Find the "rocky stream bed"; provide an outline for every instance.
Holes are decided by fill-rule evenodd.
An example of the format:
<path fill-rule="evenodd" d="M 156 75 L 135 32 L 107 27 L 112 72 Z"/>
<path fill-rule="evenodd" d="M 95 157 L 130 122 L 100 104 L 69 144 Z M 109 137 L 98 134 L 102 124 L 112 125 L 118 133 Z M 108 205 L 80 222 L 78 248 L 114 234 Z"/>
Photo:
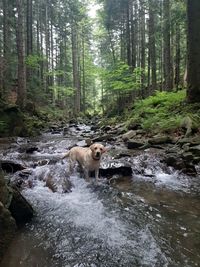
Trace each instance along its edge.
<path fill-rule="evenodd" d="M 0 267 L 57 267 L 143 267 L 158 266 L 187 267 L 200 266 L 200 170 L 199 166 L 200 154 L 200 137 L 186 138 L 173 138 L 166 136 L 156 136 L 143 139 L 143 133 L 141 129 L 132 129 L 128 132 L 124 131 L 123 125 L 100 128 L 94 124 L 89 126 L 71 123 L 67 126 L 60 128 L 56 126 L 49 131 L 36 138 L 16 138 L 0 140 L 1 165 L 8 185 L 7 189 L 10 193 L 5 193 L 5 184 L 0 183 L 0 189 L 4 188 L 4 192 L 9 200 L 5 203 L 0 203 L 0 227 L 3 221 L 8 227 L 7 234 L 0 229 L 6 236 L 14 237 L 3 257 Z M 85 146 L 93 142 L 103 142 L 108 148 L 108 152 L 103 158 L 100 171 L 101 180 L 97 185 L 93 182 L 89 184 L 82 178 L 82 174 L 77 170 L 69 177 L 67 170 L 68 164 L 67 160 L 61 160 L 63 154 L 74 145 Z M 20 192 L 28 203 L 24 204 L 29 209 L 24 212 L 30 214 L 24 221 L 28 221 L 23 227 L 20 223 L 20 218 L 15 217 L 16 204 L 11 208 L 11 200 L 16 199 L 19 204 L 18 198 L 12 197 Z M 34 215 L 31 221 L 28 220 Z"/>

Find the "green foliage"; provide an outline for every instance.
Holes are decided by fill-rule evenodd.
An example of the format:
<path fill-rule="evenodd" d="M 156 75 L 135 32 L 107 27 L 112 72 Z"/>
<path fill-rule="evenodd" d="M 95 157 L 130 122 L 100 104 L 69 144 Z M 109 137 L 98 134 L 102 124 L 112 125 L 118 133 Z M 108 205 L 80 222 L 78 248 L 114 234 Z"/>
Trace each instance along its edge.
<path fill-rule="evenodd" d="M 66 74 L 66 72 L 62 70 L 52 70 L 54 71 L 45 72 L 45 75 L 51 77 L 51 76 L 56 77 L 62 76 Z"/>
<path fill-rule="evenodd" d="M 4 120 L 0 121 L 0 135 L 3 133 L 7 132 L 8 126 L 6 122 L 7 121 L 2 121 Z"/>
<path fill-rule="evenodd" d="M 149 130 L 153 132 L 168 132 L 175 131 L 181 128 L 181 121 L 187 116 L 189 116 L 197 127 L 200 125 L 200 106 L 188 105 L 184 102 L 186 94 L 185 90 L 175 92 L 156 92 L 155 96 L 151 96 L 143 100 L 136 102 L 133 106 L 133 110 L 127 121 L 127 126 L 133 123 L 140 123 L 144 130 Z M 197 112 L 191 112 L 195 110 Z"/>
<path fill-rule="evenodd" d="M 119 63 L 113 66 L 112 69 L 106 72 L 105 72 L 104 76 L 105 84 L 107 90 L 122 91 L 128 91 L 138 89 L 140 88 L 140 84 L 141 72 L 142 74 L 141 68 L 134 68 L 136 69 L 132 72 L 129 66 L 126 64 L 122 62 L 119 62 Z"/>
<path fill-rule="evenodd" d="M 44 56 L 38 55 L 32 55 L 34 54 L 30 55 L 26 57 L 26 61 L 25 62 L 27 66 L 33 69 L 38 69 L 40 68 L 40 64 L 41 62 L 46 60 Z"/>
<path fill-rule="evenodd" d="M 71 87 L 69 87 L 54 85 L 56 86 L 52 86 L 48 88 L 54 92 L 54 95 L 65 96 L 73 96 L 74 94 L 75 89 Z"/>

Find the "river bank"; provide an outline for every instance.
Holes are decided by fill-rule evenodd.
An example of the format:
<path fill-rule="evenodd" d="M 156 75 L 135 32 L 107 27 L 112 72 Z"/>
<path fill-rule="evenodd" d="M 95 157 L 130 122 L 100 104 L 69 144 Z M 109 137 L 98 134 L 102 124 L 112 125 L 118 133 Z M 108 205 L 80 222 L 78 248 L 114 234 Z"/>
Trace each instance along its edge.
<path fill-rule="evenodd" d="M 19 171 L 14 174 L 7 174 L 7 178 L 21 188 L 23 194 L 32 205 L 36 213 L 35 218 L 18 232 L 2 262 L 3 266 L 23 266 L 64 266 L 189 266 L 199 266 L 198 239 L 197 234 L 199 230 L 198 218 L 200 214 L 199 205 L 199 167 L 194 161 L 189 162 L 196 168 L 185 173 L 184 169 L 176 169 L 165 162 L 166 151 L 177 146 L 174 158 L 178 160 L 177 153 L 182 150 L 182 145 L 168 141 L 163 144 L 163 139 L 156 143 L 142 141 L 142 133 L 134 129 L 130 134 L 124 131 L 123 125 L 111 126 L 104 128 L 99 127 L 95 124 L 88 126 L 81 124 L 72 123 L 64 128 L 52 127 L 51 132 L 44 133 L 42 136 L 33 138 L 18 138 L 3 148 L 4 161 L 14 162 L 26 166 L 26 171 Z M 67 163 L 60 160 L 63 153 L 69 148 L 75 145 L 86 145 L 84 141 L 92 140 L 105 143 L 109 150 L 102 163 L 101 172 L 101 181 L 99 185 L 87 184 L 76 170 L 70 180 L 72 185 L 70 193 L 62 193 L 62 188 L 58 187 L 54 193 L 47 185 L 45 179 L 50 176 L 57 179 L 58 184 L 66 174 Z M 131 141 L 141 145 L 136 148 L 129 148 Z M 134 130 L 138 133 L 130 137 Z M 125 172 L 131 168 L 131 173 Z M 156 140 L 151 135 L 151 140 Z M 192 142 L 188 147 L 193 147 Z M 22 179 L 21 174 L 25 174 Z"/>

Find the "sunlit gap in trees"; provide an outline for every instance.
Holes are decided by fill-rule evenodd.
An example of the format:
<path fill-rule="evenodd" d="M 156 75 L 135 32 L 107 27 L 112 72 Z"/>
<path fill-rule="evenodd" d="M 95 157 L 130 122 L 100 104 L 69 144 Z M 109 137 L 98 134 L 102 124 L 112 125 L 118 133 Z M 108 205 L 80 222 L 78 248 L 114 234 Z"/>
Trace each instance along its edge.
<path fill-rule="evenodd" d="M 97 12 L 103 8 L 104 7 L 100 4 L 94 3 L 94 2 L 88 5 L 88 15 L 89 17 L 92 21 L 92 34 L 93 38 L 92 39 L 91 48 L 93 56 L 93 61 L 96 66 L 99 66 L 100 58 L 99 52 L 98 49 L 98 44 L 95 37 L 97 32 L 98 32 Z M 95 80 L 95 87 L 97 88 L 101 88 L 101 83 L 99 75 L 97 73 Z M 101 98 L 101 90 L 97 90 L 98 94 L 95 97 L 97 101 L 97 99 L 100 100 Z"/>

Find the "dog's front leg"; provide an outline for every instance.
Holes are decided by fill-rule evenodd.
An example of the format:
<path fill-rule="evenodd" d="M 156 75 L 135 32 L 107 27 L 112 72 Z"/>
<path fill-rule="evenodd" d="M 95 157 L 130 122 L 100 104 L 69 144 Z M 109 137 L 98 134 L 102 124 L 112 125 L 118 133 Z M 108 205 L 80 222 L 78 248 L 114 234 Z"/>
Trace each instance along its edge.
<path fill-rule="evenodd" d="M 90 182 L 89 173 L 90 172 L 86 169 L 84 169 L 84 176 L 87 182 Z"/>
<path fill-rule="evenodd" d="M 96 169 L 95 171 L 95 175 L 96 183 L 98 183 L 99 177 L 99 169 Z"/>

